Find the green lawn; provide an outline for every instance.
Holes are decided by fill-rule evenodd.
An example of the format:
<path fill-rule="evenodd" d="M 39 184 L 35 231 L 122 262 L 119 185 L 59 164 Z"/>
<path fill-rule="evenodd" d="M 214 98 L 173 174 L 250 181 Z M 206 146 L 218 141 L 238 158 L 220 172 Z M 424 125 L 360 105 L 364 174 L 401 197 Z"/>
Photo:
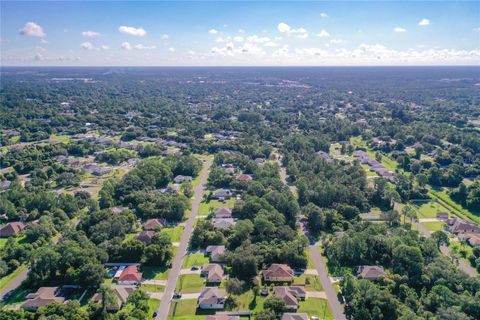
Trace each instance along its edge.
<path fill-rule="evenodd" d="M 160 285 L 142 284 L 141 287 L 141 289 L 147 292 L 163 292 L 165 290 L 165 286 Z"/>
<path fill-rule="evenodd" d="M 436 218 L 436 214 L 439 212 L 448 212 L 448 210 L 438 203 L 434 201 L 424 203 L 415 205 L 416 208 L 418 212 L 418 217 L 419 219 L 426 218 Z M 451 215 L 450 212 L 449 215 Z"/>
<path fill-rule="evenodd" d="M 145 279 L 166 280 L 168 279 L 169 269 L 165 267 L 142 266 L 141 270 L 143 273 L 143 278 Z"/>
<path fill-rule="evenodd" d="M 24 302 L 26 300 L 26 296 L 30 293 L 34 291 L 34 290 L 26 288 L 22 286 L 13 291 L 13 293 L 7 298 L 0 302 L 0 309 L 5 307 L 7 309 L 11 307 L 14 308 L 14 306 Z"/>
<path fill-rule="evenodd" d="M 49 137 L 51 141 L 52 140 L 58 141 L 62 143 L 68 144 L 70 140 L 70 137 L 65 135 L 61 135 L 53 134 Z"/>
<path fill-rule="evenodd" d="M 308 317 L 316 316 L 322 319 L 333 319 L 333 316 L 329 307 L 327 300 L 319 298 L 307 298 L 305 301 L 301 301 L 299 308 L 296 312 L 305 312 L 310 316 Z"/>
<path fill-rule="evenodd" d="M 182 226 L 176 226 L 174 227 L 170 227 L 164 228 L 160 231 L 163 233 L 164 233 L 168 234 L 172 242 L 180 242 L 180 240 L 184 230 L 184 227 Z"/>
<path fill-rule="evenodd" d="M 473 255 L 473 248 L 469 245 L 465 243 L 463 243 L 459 241 L 454 241 L 456 242 L 451 241 L 449 245 L 449 248 L 460 258 L 469 259 L 467 258 Z"/>
<path fill-rule="evenodd" d="M 177 282 L 176 289 L 178 292 L 185 293 L 194 293 L 201 292 L 202 288 L 205 286 L 204 279 L 198 274 L 188 274 L 186 275 L 181 275 L 178 280 Z"/>
<path fill-rule="evenodd" d="M 307 258 L 307 268 L 310 269 L 315 269 L 315 266 L 311 256 L 308 250 L 308 248 L 305 249 L 305 250 Z"/>
<path fill-rule="evenodd" d="M 181 300 L 172 301 L 170 308 L 169 315 L 168 319 L 183 320 L 196 320 L 205 319 L 205 315 L 210 314 L 214 314 L 216 311 L 206 311 L 197 309 L 197 299 L 183 299 Z M 175 311 L 175 316 L 172 316 L 174 309 Z"/>
<path fill-rule="evenodd" d="M 304 274 L 299 276 L 294 277 L 294 281 L 293 284 L 296 285 L 305 285 L 306 290 L 309 291 L 323 291 L 323 288 L 320 282 L 320 280 L 318 276 L 312 275 L 306 275 Z"/>
<path fill-rule="evenodd" d="M 182 268 L 190 268 L 194 266 L 201 266 L 204 264 L 209 262 L 209 258 L 207 257 L 202 253 L 196 253 L 194 254 L 187 254 L 184 259 L 183 263 Z"/>
<path fill-rule="evenodd" d="M 480 223 L 480 213 L 476 213 L 469 210 L 465 208 L 451 199 L 446 190 L 433 190 L 433 189 L 428 192 L 429 196 L 437 200 L 443 205 L 452 211 L 464 217 L 477 223 Z"/>
<path fill-rule="evenodd" d="M 211 200 L 207 202 L 203 199 L 200 204 L 198 214 L 200 216 L 206 216 L 210 214 L 211 213 L 211 209 L 215 210 L 217 208 L 233 208 L 235 201 L 234 197 L 223 202 L 216 200 Z"/>
<path fill-rule="evenodd" d="M 153 313 L 158 307 L 160 304 L 160 300 L 155 299 L 151 298 L 149 300 L 148 298 L 149 313 L 148 313 L 150 317 L 152 317 L 151 319 L 153 319 Z"/>
<path fill-rule="evenodd" d="M 444 227 L 445 223 L 440 221 L 435 221 L 437 222 L 422 222 L 421 224 L 428 230 L 432 232 L 435 231 L 439 231 L 444 229 Z"/>
<path fill-rule="evenodd" d="M 0 238 L 0 249 L 3 249 L 6 244 L 8 240 L 8 238 Z"/>
<path fill-rule="evenodd" d="M 367 177 L 369 176 L 373 176 L 374 177 L 379 176 L 374 172 L 370 171 L 370 166 L 366 164 L 361 164 L 361 165 L 365 172 Z"/>
<path fill-rule="evenodd" d="M 1 278 L 0 281 L 0 290 L 1 290 L 6 286 L 17 276 L 28 267 L 24 265 L 22 265 L 14 271 L 6 276 Z"/>
<path fill-rule="evenodd" d="M 253 291 L 249 290 L 238 296 L 233 296 L 235 303 L 236 301 L 236 307 L 233 309 L 240 311 L 240 310 L 244 311 L 248 310 L 254 313 L 258 312 L 263 310 L 263 305 L 265 298 L 259 295 L 260 296 L 254 296 Z"/>

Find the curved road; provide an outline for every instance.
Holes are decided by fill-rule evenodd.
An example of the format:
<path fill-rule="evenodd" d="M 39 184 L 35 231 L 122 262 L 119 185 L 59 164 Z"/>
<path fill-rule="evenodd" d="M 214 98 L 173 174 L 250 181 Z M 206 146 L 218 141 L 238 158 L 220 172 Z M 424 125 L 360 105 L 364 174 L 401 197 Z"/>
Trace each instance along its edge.
<path fill-rule="evenodd" d="M 186 255 L 188 245 L 191 234 L 193 230 L 200 203 L 204 193 L 204 185 L 206 184 L 209 170 L 213 162 L 213 157 L 208 157 L 204 165 L 200 174 L 200 181 L 194 190 L 194 200 L 192 204 L 189 217 L 185 224 L 185 228 L 183 232 L 177 253 L 175 256 L 161 301 L 159 308 L 157 310 L 156 320 L 167 320 L 169 309 L 176 285 L 177 280 L 182 266 L 184 256 Z"/>

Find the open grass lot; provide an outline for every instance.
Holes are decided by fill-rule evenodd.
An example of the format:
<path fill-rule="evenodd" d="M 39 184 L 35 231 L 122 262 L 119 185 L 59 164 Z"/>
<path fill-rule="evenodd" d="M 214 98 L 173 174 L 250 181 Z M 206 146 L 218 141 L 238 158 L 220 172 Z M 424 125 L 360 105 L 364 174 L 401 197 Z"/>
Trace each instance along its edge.
<path fill-rule="evenodd" d="M 183 320 L 196 320 L 205 319 L 207 315 L 211 314 L 215 314 L 215 311 L 201 310 L 197 308 L 197 299 L 183 299 L 181 300 L 172 301 L 170 308 L 168 319 Z M 173 312 L 176 314 L 173 317 Z"/>
<path fill-rule="evenodd" d="M 233 309 L 238 311 L 243 310 L 243 311 L 248 310 L 254 313 L 258 312 L 263 310 L 263 305 L 265 298 L 259 295 L 255 297 L 252 290 L 249 290 L 238 296 L 234 295 L 233 297 L 235 302 L 236 302 L 236 306 Z"/>
<path fill-rule="evenodd" d="M 304 301 L 300 301 L 300 306 L 297 312 L 306 312 L 310 317 L 315 316 L 321 319 L 333 319 L 333 316 L 328 305 L 327 300 L 318 298 L 309 298 Z"/>
<path fill-rule="evenodd" d="M 165 291 L 165 286 L 160 285 L 142 284 L 141 287 L 142 290 L 148 292 L 161 292 Z"/>
<path fill-rule="evenodd" d="M 366 164 L 361 164 L 361 165 L 365 172 L 367 177 L 370 176 L 375 177 L 379 176 L 374 172 L 370 171 L 370 166 Z"/>
<path fill-rule="evenodd" d="M 375 152 L 371 150 L 363 140 L 361 136 L 356 136 L 358 137 L 351 137 L 350 142 L 354 147 L 359 148 L 363 148 L 367 150 L 367 152 L 371 159 L 375 159 Z M 394 160 L 393 160 L 386 156 L 382 155 L 381 163 L 389 170 L 394 171 L 398 168 L 398 163 Z"/>
<path fill-rule="evenodd" d="M 427 194 L 438 201 L 443 205 L 452 211 L 459 215 L 463 216 L 467 219 L 474 221 L 472 222 L 480 223 L 480 213 L 471 211 L 465 208 L 461 205 L 452 200 L 445 189 L 443 190 L 437 190 L 431 189 Z"/>
<path fill-rule="evenodd" d="M 465 259 L 467 264 L 471 265 L 468 259 L 469 257 L 473 255 L 473 248 L 469 245 L 463 242 L 457 241 L 453 242 L 452 240 L 449 245 L 449 247 L 453 253 L 454 252 L 459 258 Z"/>
<path fill-rule="evenodd" d="M 438 203 L 434 201 L 430 201 L 428 202 L 420 203 L 416 203 L 415 206 L 418 212 L 418 217 L 419 219 L 426 218 L 436 218 L 436 214 L 439 212 L 448 212 L 450 216 L 452 214 L 444 207 Z"/>
<path fill-rule="evenodd" d="M 210 214 L 211 210 L 215 210 L 217 208 L 233 208 L 235 201 L 234 197 L 223 202 L 216 200 L 211 200 L 207 202 L 203 199 L 200 204 L 199 209 L 198 215 L 201 216 L 206 216 Z"/>
<path fill-rule="evenodd" d="M 176 290 L 181 293 L 194 293 L 201 292 L 202 288 L 205 285 L 204 280 L 199 274 L 188 274 L 186 275 L 181 275 L 177 281 Z"/>
<path fill-rule="evenodd" d="M 428 230 L 432 232 L 437 231 L 445 229 L 444 228 L 445 223 L 440 221 L 435 221 L 437 222 L 422 222 L 421 224 Z"/>
<path fill-rule="evenodd" d="M 28 267 L 24 265 L 22 266 L 21 266 L 14 271 L 8 275 L 0 279 L 0 290 L 1 290 L 6 286 L 18 275 Z"/>
<path fill-rule="evenodd" d="M 161 232 L 164 233 L 168 234 L 172 242 L 180 242 L 180 240 L 184 230 L 184 227 L 182 226 L 177 226 L 173 227 L 167 227 L 162 229 Z"/>
<path fill-rule="evenodd" d="M 160 300 L 155 299 L 151 298 L 149 299 L 148 300 L 149 311 L 148 314 L 153 320 L 153 313 L 158 307 L 160 303 Z"/>
<path fill-rule="evenodd" d="M 142 266 L 143 278 L 148 280 L 152 279 L 159 280 L 164 280 L 168 279 L 169 269 L 165 267 Z"/>
<path fill-rule="evenodd" d="M 207 257 L 202 253 L 196 253 L 192 254 L 187 254 L 184 259 L 183 262 L 182 268 L 190 268 L 194 266 L 198 266 L 200 267 L 204 264 L 209 262 L 209 258 Z"/>
<path fill-rule="evenodd" d="M 304 274 L 302 275 L 294 278 L 293 284 L 296 285 L 305 285 L 306 290 L 309 291 L 323 291 L 323 288 L 320 282 L 320 280 L 318 276 L 312 275 L 306 275 Z"/>
<path fill-rule="evenodd" d="M 70 137 L 65 135 L 61 135 L 53 134 L 49 136 L 50 140 L 53 140 L 58 141 L 62 143 L 68 144 L 70 140 Z"/>

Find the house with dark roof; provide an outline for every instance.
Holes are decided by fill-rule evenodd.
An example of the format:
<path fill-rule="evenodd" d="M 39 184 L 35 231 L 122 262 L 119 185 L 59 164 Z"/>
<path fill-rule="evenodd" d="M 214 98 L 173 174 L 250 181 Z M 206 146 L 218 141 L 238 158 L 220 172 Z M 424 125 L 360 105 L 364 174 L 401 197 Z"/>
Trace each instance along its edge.
<path fill-rule="evenodd" d="M 308 315 L 307 313 L 283 313 L 281 320 L 309 320 Z"/>
<path fill-rule="evenodd" d="M 213 224 L 214 228 L 218 229 L 222 229 L 229 228 L 235 225 L 236 223 L 234 219 L 232 218 L 216 218 L 214 219 L 213 220 Z"/>
<path fill-rule="evenodd" d="M 227 298 L 226 289 L 221 289 L 217 287 L 204 287 L 201 292 L 198 298 L 198 307 L 201 309 L 223 309 Z"/>
<path fill-rule="evenodd" d="M 283 300 L 285 304 L 285 307 L 289 310 L 296 310 L 299 305 L 299 300 L 303 300 L 306 296 L 306 292 L 304 286 L 276 286 L 272 289 L 274 289 L 274 295 L 279 298 Z"/>
<path fill-rule="evenodd" d="M 192 181 L 194 179 L 190 176 L 178 175 L 174 178 L 174 182 L 176 183 L 180 183 Z"/>
<path fill-rule="evenodd" d="M 387 275 L 384 270 L 385 269 L 381 266 L 359 266 L 357 269 L 357 276 L 368 280 L 374 280 L 387 277 Z"/>
<path fill-rule="evenodd" d="M 323 151 L 319 151 L 318 150 L 317 155 L 326 162 L 329 163 L 333 162 L 335 160 L 330 156 L 331 155 Z"/>
<path fill-rule="evenodd" d="M 3 180 L 5 181 L 0 181 L 0 191 L 3 191 L 9 189 L 11 185 L 11 181 L 7 180 Z"/>
<path fill-rule="evenodd" d="M 137 237 L 135 239 L 143 242 L 148 244 L 151 243 L 152 239 L 155 234 L 155 231 L 141 231 Z"/>
<path fill-rule="evenodd" d="M 288 265 L 284 264 L 272 264 L 267 270 L 263 270 L 262 272 L 262 276 L 264 281 L 273 282 L 289 282 L 293 281 L 294 272 L 293 271 Z"/>
<path fill-rule="evenodd" d="M 450 231 L 455 234 L 464 233 L 480 233 L 480 227 L 461 219 L 455 219 L 452 224 L 450 228 Z"/>
<path fill-rule="evenodd" d="M 21 309 L 33 311 L 48 304 L 55 302 L 62 303 L 66 300 L 64 297 L 59 296 L 60 291 L 60 287 L 41 287 L 35 293 L 31 293 L 26 296 L 27 300 L 21 305 Z"/>
<path fill-rule="evenodd" d="M 253 180 L 253 177 L 251 175 L 247 174 L 241 174 L 236 177 L 236 179 L 237 181 L 242 182 L 249 182 Z"/>
<path fill-rule="evenodd" d="M 142 273 L 138 271 L 138 267 L 135 265 L 130 265 L 123 270 L 119 277 L 117 281 L 119 285 L 135 285 L 139 284 L 142 278 Z"/>
<path fill-rule="evenodd" d="M 223 245 L 210 245 L 212 246 L 207 246 L 206 251 L 207 254 L 210 255 L 211 261 L 214 262 L 221 262 L 224 254 L 225 252 L 225 246 Z"/>
<path fill-rule="evenodd" d="M 116 300 L 113 304 L 109 305 L 107 305 L 107 310 L 110 311 L 118 311 L 126 302 L 130 294 L 134 292 L 137 288 L 134 286 L 120 285 L 112 285 L 111 288 L 115 296 Z M 93 296 L 92 301 L 96 303 L 101 303 L 102 301 L 102 295 L 101 293 L 97 293 Z"/>
<path fill-rule="evenodd" d="M 449 216 L 448 212 L 437 212 L 436 214 L 436 218 L 440 220 L 446 220 L 450 217 Z"/>
<path fill-rule="evenodd" d="M 217 314 L 215 315 L 208 315 L 205 320 L 240 320 L 240 316 L 236 315 L 222 314 Z"/>
<path fill-rule="evenodd" d="M 19 235 L 25 228 L 27 226 L 22 222 L 17 222 L 19 221 L 15 222 L 12 222 L 8 223 L 0 228 L 0 237 L 11 237 Z"/>
<path fill-rule="evenodd" d="M 159 220 L 161 219 L 149 219 L 144 223 L 143 228 L 144 230 L 151 231 L 158 231 L 165 226 L 165 223 L 161 221 Z"/>
<path fill-rule="evenodd" d="M 221 282 L 223 278 L 224 274 L 224 270 L 220 264 L 212 263 L 207 263 L 202 266 L 201 272 L 201 276 L 205 277 L 207 283 L 213 283 L 217 284 Z"/>
<path fill-rule="evenodd" d="M 225 200 L 230 198 L 233 196 L 233 192 L 229 189 L 220 189 L 213 193 L 211 197 L 214 199 L 221 200 Z"/>
<path fill-rule="evenodd" d="M 232 218 L 232 209 L 228 208 L 217 208 L 215 211 L 214 216 L 212 216 L 216 219 L 227 218 Z"/>

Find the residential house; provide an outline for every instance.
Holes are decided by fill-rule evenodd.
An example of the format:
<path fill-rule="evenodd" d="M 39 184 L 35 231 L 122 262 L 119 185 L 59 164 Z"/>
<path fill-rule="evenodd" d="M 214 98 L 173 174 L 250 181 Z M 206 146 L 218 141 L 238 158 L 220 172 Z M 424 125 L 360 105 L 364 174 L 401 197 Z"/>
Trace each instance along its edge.
<path fill-rule="evenodd" d="M 357 269 L 357 276 L 358 276 L 364 279 L 370 280 L 374 280 L 387 277 L 387 275 L 384 270 L 385 269 L 381 266 L 359 266 Z"/>
<path fill-rule="evenodd" d="M 480 227 L 479 227 L 464 220 L 460 219 L 455 219 L 452 224 L 450 228 L 450 231 L 455 234 L 464 233 L 480 233 Z"/>
<path fill-rule="evenodd" d="M 306 296 L 306 292 L 304 286 L 274 286 L 274 295 L 279 298 L 283 299 L 285 306 L 288 310 L 296 310 L 299 305 L 299 300 L 303 300 Z"/>
<path fill-rule="evenodd" d="M 21 305 L 21 309 L 33 311 L 48 304 L 55 302 L 62 303 L 66 300 L 64 297 L 59 296 L 60 288 L 58 287 L 41 287 L 35 293 L 31 293 L 26 296 L 27 300 Z"/>
<path fill-rule="evenodd" d="M 178 175 L 174 178 L 174 182 L 176 183 L 180 183 L 192 181 L 194 179 L 190 176 Z"/>
<path fill-rule="evenodd" d="M 265 163 L 266 160 L 263 158 L 256 158 L 255 161 L 257 164 L 261 164 Z"/>
<path fill-rule="evenodd" d="M 93 175 L 98 176 L 99 176 L 110 173 L 112 170 L 111 168 L 107 167 L 103 167 L 93 164 L 87 164 L 82 167 L 85 169 L 85 170 L 91 172 Z"/>
<path fill-rule="evenodd" d="M 273 282 L 289 282 L 293 281 L 294 272 L 293 271 L 288 265 L 284 264 L 273 264 L 266 270 L 262 271 L 262 276 L 264 281 Z"/>
<path fill-rule="evenodd" d="M 309 320 L 308 315 L 307 313 L 284 313 L 282 316 L 281 320 Z"/>
<path fill-rule="evenodd" d="M 242 182 L 249 182 L 253 180 L 253 177 L 251 175 L 247 174 L 241 174 L 236 177 L 236 179 L 237 181 Z"/>
<path fill-rule="evenodd" d="M 149 231 L 157 231 L 164 227 L 165 225 L 165 223 L 161 221 L 159 220 L 161 219 L 148 219 L 143 226 L 143 229 Z"/>
<path fill-rule="evenodd" d="M 206 320 L 240 320 L 240 316 L 236 315 L 222 314 L 218 314 L 214 315 L 208 315 L 206 318 Z"/>
<path fill-rule="evenodd" d="M 225 246 L 223 245 L 211 245 L 206 248 L 206 253 L 211 256 L 210 257 L 212 262 L 221 262 L 224 254 L 225 252 Z"/>
<path fill-rule="evenodd" d="M 204 287 L 201 292 L 198 298 L 198 307 L 201 309 L 223 309 L 225 302 L 227 298 L 226 289 L 221 289 L 217 287 Z"/>
<path fill-rule="evenodd" d="M 317 155 L 326 162 L 329 163 L 333 162 L 334 159 L 330 156 L 331 155 L 323 151 L 319 151 L 318 150 Z"/>
<path fill-rule="evenodd" d="M 450 217 L 449 216 L 448 212 L 437 212 L 436 217 L 437 219 L 442 220 L 446 220 Z"/>
<path fill-rule="evenodd" d="M 224 168 L 225 173 L 227 173 L 229 175 L 234 175 L 236 173 L 236 169 L 232 167 L 228 167 L 230 168 Z"/>
<path fill-rule="evenodd" d="M 136 236 L 136 240 L 138 240 L 148 244 L 151 243 L 153 236 L 155 235 L 155 231 L 141 231 L 137 237 Z"/>
<path fill-rule="evenodd" d="M 118 284 L 123 285 L 135 285 L 139 284 L 142 278 L 142 273 L 138 271 L 138 269 L 136 265 L 130 265 L 123 270 L 118 279 Z"/>
<path fill-rule="evenodd" d="M 7 180 L 3 180 L 5 181 L 0 181 L 0 191 L 6 190 L 10 188 L 11 184 L 11 181 Z"/>
<path fill-rule="evenodd" d="M 214 216 L 212 216 L 216 219 L 227 218 L 232 218 L 232 210 L 229 208 L 217 208 L 215 211 Z"/>
<path fill-rule="evenodd" d="M 201 270 L 201 276 L 206 277 L 206 282 L 209 283 L 214 283 L 219 284 L 222 280 L 224 275 L 224 271 L 221 265 L 214 263 L 212 264 L 208 263 L 204 265 L 203 266 Z"/>
<path fill-rule="evenodd" d="M 136 290 L 135 286 L 114 285 L 110 287 L 115 295 L 116 299 L 115 303 L 111 304 L 112 305 L 107 305 L 107 310 L 110 311 L 118 311 L 126 302 L 128 298 L 131 293 Z M 102 301 L 102 295 L 101 293 L 97 293 L 92 298 L 93 302 L 97 303 L 101 303 Z"/>
<path fill-rule="evenodd" d="M 214 199 L 221 200 L 225 200 L 230 198 L 233 196 L 233 192 L 229 189 L 220 189 L 213 193 L 211 197 Z"/>
<path fill-rule="evenodd" d="M 27 226 L 22 222 L 10 222 L 0 228 L 0 236 L 3 237 L 11 237 L 19 235 L 25 228 Z"/>
<path fill-rule="evenodd" d="M 229 228 L 235 225 L 236 223 L 233 218 L 218 218 L 213 219 L 213 224 L 214 228 L 218 229 L 222 229 Z"/>

